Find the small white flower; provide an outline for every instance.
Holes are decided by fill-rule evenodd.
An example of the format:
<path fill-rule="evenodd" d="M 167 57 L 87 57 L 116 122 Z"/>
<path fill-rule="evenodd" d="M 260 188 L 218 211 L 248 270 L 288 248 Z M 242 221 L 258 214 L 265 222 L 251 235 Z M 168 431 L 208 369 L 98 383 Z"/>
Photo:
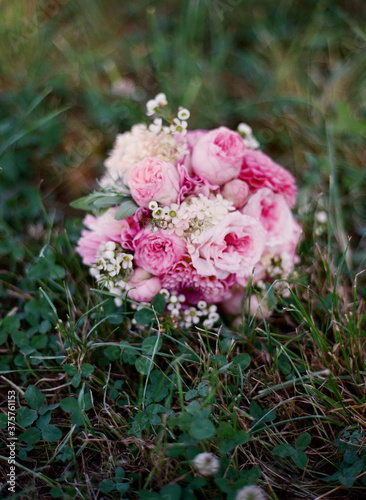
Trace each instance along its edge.
<path fill-rule="evenodd" d="M 193 462 L 194 467 L 196 468 L 197 472 L 203 476 L 209 476 L 213 475 L 218 471 L 219 467 L 219 461 L 217 457 L 211 453 L 206 452 L 198 454 L 194 459 Z"/>
<path fill-rule="evenodd" d="M 156 109 L 159 105 L 155 98 L 150 100 L 148 100 L 146 104 L 147 112 L 146 111 L 147 116 L 150 116 L 154 114 L 155 112 L 155 107 Z"/>
<path fill-rule="evenodd" d="M 116 243 L 113 241 L 109 241 L 105 243 L 105 250 L 112 251 L 114 251 L 116 248 Z"/>
<path fill-rule="evenodd" d="M 157 134 L 158 134 L 161 132 L 162 128 L 162 118 L 155 118 L 152 124 L 149 125 L 149 129 L 152 133 Z"/>
<path fill-rule="evenodd" d="M 256 486 L 247 486 L 237 491 L 236 500 L 267 500 L 267 497 L 262 490 L 262 489 Z"/>
<path fill-rule="evenodd" d="M 248 149 L 252 149 L 254 150 L 259 148 L 260 146 L 259 142 L 252 136 L 250 137 L 242 139 L 245 145 Z"/>
<path fill-rule="evenodd" d="M 202 300 L 198 302 L 197 305 L 198 309 L 202 310 L 206 308 L 207 307 L 207 303 L 203 300 Z"/>
<path fill-rule="evenodd" d="M 165 93 L 160 93 L 156 95 L 154 100 L 158 103 L 159 106 L 163 106 L 163 107 L 167 105 L 168 104 L 167 99 Z"/>
<path fill-rule="evenodd" d="M 190 116 L 190 113 L 188 109 L 184 108 L 180 108 L 177 114 L 178 118 L 181 120 L 188 120 Z"/>
<path fill-rule="evenodd" d="M 158 207 L 158 203 L 155 201 L 151 201 L 149 204 L 149 209 L 152 210 L 156 210 Z"/>
<path fill-rule="evenodd" d="M 170 293 L 167 289 L 163 288 L 162 288 L 159 293 L 164 296 L 164 297 L 166 300 L 169 299 L 170 295 Z"/>
<path fill-rule="evenodd" d="M 321 224 L 325 224 L 327 222 L 328 218 L 328 216 L 326 212 L 324 211 L 318 211 L 315 216 L 317 221 Z"/>
<path fill-rule="evenodd" d="M 238 129 L 239 133 L 244 135 L 245 136 L 251 136 L 252 134 L 252 129 L 248 124 L 244 123 L 240 123 L 238 126 Z"/>

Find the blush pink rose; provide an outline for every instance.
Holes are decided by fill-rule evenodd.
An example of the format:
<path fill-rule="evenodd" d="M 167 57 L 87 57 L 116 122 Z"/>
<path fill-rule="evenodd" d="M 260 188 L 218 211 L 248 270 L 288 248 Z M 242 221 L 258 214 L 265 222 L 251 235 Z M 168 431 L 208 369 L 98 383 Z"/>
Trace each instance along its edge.
<path fill-rule="evenodd" d="M 170 234 L 164 230 L 159 230 L 154 233 L 149 225 L 139 232 L 135 238 L 135 247 L 134 262 L 140 267 L 152 274 L 158 276 L 165 273 L 177 262 L 178 262 L 186 251 L 186 247 L 185 243 L 181 238 L 174 234 Z"/>
<path fill-rule="evenodd" d="M 283 195 L 274 193 L 269 188 L 265 188 L 259 190 L 249 198 L 247 205 L 243 208 L 242 212 L 247 215 L 253 217 L 259 221 L 267 232 L 266 243 L 266 248 L 274 252 L 280 248 L 293 238 L 292 234 L 295 222 L 291 211 Z"/>
<path fill-rule="evenodd" d="M 114 218 L 117 208 L 109 208 L 103 215 L 96 217 L 89 214 L 84 218 L 83 223 L 89 230 L 82 230 L 80 239 L 78 241 L 76 250 L 82 258 L 83 263 L 90 266 L 97 261 L 97 251 L 101 244 L 108 241 L 113 241 L 120 244 L 122 240 L 121 233 L 129 227 L 127 220 L 115 220 Z"/>
<path fill-rule="evenodd" d="M 256 192 L 259 189 L 267 187 L 276 193 L 282 194 L 291 208 L 295 203 L 297 190 L 294 177 L 284 168 L 273 161 L 269 156 L 258 150 L 246 149 L 239 177 L 242 180 L 248 183 L 252 192 Z"/>
<path fill-rule="evenodd" d="M 150 302 L 153 298 L 161 289 L 161 284 L 160 279 L 152 275 L 146 271 L 140 268 L 136 268 L 127 284 L 126 289 L 128 292 L 128 297 L 135 301 L 142 302 Z"/>
<path fill-rule="evenodd" d="M 265 246 L 265 241 L 266 233 L 261 224 L 254 218 L 236 211 L 226 215 L 218 225 L 205 231 L 202 243 L 197 244 L 191 256 L 192 262 L 198 273 L 204 276 L 215 276 L 220 279 L 225 279 L 231 274 L 235 274 L 238 278 L 250 275 L 253 269 L 260 259 Z"/>
<path fill-rule="evenodd" d="M 148 207 L 149 203 L 154 200 L 164 205 L 169 205 L 177 201 L 180 187 L 179 182 L 179 173 L 174 165 L 165 161 L 151 157 L 149 157 L 133 165 L 129 173 L 129 180 L 128 182 L 131 194 L 133 198 L 140 207 Z"/>
<path fill-rule="evenodd" d="M 239 179 L 235 179 L 226 183 L 221 193 L 224 198 L 230 201 L 232 201 L 234 206 L 239 209 L 243 207 L 247 201 L 249 196 L 249 187 L 247 183 Z"/>
<path fill-rule="evenodd" d="M 197 175 L 206 179 L 213 184 L 224 184 L 235 178 L 239 175 L 244 155 L 246 149 L 242 137 L 236 132 L 232 131 L 225 127 L 220 127 L 207 133 L 197 141 L 193 148 L 191 161 L 193 172 Z"/>

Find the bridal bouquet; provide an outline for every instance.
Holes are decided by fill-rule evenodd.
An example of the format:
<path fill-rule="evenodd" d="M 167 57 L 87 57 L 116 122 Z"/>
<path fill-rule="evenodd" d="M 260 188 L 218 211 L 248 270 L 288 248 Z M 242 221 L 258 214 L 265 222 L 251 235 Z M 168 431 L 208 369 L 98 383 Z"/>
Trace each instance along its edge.
<path fill-rule="evenodd" d="M 188 110 L 180 107 L 176 116 L 170 111 L 164 93 L 147 102 L 147 115 L 153 118 L 150 125 L 140 124 L 133 126 L 131 131 L 117 136 L 114 148 L 105 162 L 106 172 L 99 182 L 100 190 L 74 203 L 74 207 L 93 210 L 95 215 L 87 215 L 83 222 L 87 229 L 83 230 L 77 246 L 77 251 L 97 281 L 114 295 L 117 305 L 121 305 L 126 296 L 138 303 L 149 303 L 157 293 L 164 295 L 167 305 L 167 312 L 178 325 L 187 327 L 198 323 L 210 329 L 219 318 L 218 307 L 228 314 L 240 313 L 248 281 L 256 292 L 263 293 L 268 282 L 288 277 L 297 259 L 296 248 L 301 230 L 291 211 L 296 199 L 296 185 L 292 175 L 261 151 L 250 127 L 242 122 L 235 132 L 223 126 L 213 130 L 187 130 Z M 259 304 L 254 295 L 251 303 Z"/>

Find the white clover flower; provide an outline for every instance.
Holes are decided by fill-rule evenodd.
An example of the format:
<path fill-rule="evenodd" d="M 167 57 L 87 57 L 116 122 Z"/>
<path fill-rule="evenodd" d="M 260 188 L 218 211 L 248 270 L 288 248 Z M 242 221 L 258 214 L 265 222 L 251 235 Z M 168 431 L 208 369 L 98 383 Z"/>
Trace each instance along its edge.
<path fill-rule="evenodd" d="M 264 493 L 262 489 L 256 486 L 246 486 L 238 491 L 235 500 L 267 500 L 267 496 Z"/>
<path fill-rule="evenodd" d="M 211 453 L 206 452 L 198 454 L 194 459 L 193 462 L 194 467 L 196 468 L 197 472 L 203 476 L 209 476 L 213 475 L 218 471 L 219 467 L 219 461 L 217 457 Z"/>

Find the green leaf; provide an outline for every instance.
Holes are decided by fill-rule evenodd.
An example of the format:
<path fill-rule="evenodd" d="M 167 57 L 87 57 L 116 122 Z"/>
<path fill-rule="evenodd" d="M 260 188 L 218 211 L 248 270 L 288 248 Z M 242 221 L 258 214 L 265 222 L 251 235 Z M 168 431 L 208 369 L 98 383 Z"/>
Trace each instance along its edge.
<path fill-rule="evenodd" d="M 48 340 L 48 336 L 45 334 L 40 334 L 42 335 L 37 335 L 32 338 L 31 341 L 31 346 L 36 349 L 38 350 L 43 349 L 47 346 Z"/>
<path fill-rule="evenodd" d="M 163 487 L 160 491 L 160 494 L 161 500 L 179 500 L 181 497 L 182 492 L 182 488 L 178 484 L 174 484 L 172 485 L 167 485 Z"/>
<path fill-rule="evenodd" d="M 291 457 L 295 464 L 302 469 L 306 467 L 308 459 L 307 460 L 307 456 L 303 451 L 299 450 L 295 450 Z"/>
<path fill-rule="evenodd" d="M 45 426 L 42 431 L 42 436 L 45 441 L 49 442 L 53 442 L 57 441 L 62 438 L 62 432 L 57 426 L 53 425 L 50 424 Z"/>
<path fill-rule="evenodd" d="M 116 489 L 119 493 L 123 494 L 127 492 L 130 486 L 128 482 L 123 482 L 125 483 L 116 483 Z"/>
<path fill-rule="evenodd" d="M 91 210 L 94 208 L 107 208 L 115 206 L 123 199 L 120 195 L 115 194 L 111 193 L 95 192 L 86 196 L 74 201 L 70 204 L 73 208 L 81 210 Z"/>
<path fill-rule="evenodd" d="M 71 381 L 71 384 L 76 388 L 78 387 L 81 381 L 81 375 L 80 373 L 76 373 L 73 377 Z"/>
<path fill-rule="evenodd" d="M 147 490 L 143 489 L 145 490 L 140 490 L 138 493 L 140 499 L 143 500 L 161 500 L 161 498 L 159 494 L 154 492 L 149 492 L 151 491 Z"/>
<path fill-rule="evenodd" d="M 162 345 L 162 339 L 157 337 L 158 336 L 151 336 L 143 340 L 142 346 L 142 350 L 143 354 L 149 355 L 153 354 L 154 350 L 157 352 L 159 351 Z"/>
<path fill-rule="evenodd" d="M 234 438 L 236 445 L 239 446 L 246 444 L 249 440 L 250 438 L 250 434 L 243 430 L 239 430 L 239 431 L 235 433 Z"/>
<path fill-rule="evenodd" d="M 87 363 L 86 363 L 81 366 L 81 374 L 85 377 L 86 377 L 93 373 L 94 369 L 94 368 L 91 364 Z"/>
<path fill-rule="evenodd" d="M 29 345 L 29 341 L 27 336 L 24 332 L 18 331 L 11 333 L 11 336 L 13 341 L 17 346 L 17 347 L 21 348 L 26 346 Z"/>
<path fill-rule="evenodd" d="M 104 354 L 107 358 L 108 360 L 112 361 L 116 361 L 120 359 L 121 355 L 121 348 L 117 346 L 109 346 L 104 350 Z"/>
<path fill-rule="evenodd" d="M 250 414 L 253 418 L 258 419 L 259 419 L 262 417 L 263 413 L 263 411 L 258 404 L 253 401 L 251 401 L 250 406 Z"/>
<path fill-rule="evenodd" d="M 23 441 L 27 443 L 26 444 L 30 445 L 34 445 L 35 444 L 40 440 L 41 434 L 40 430 L 34 427 L 32 427 L 23 432 L 19 437 L 19 441 Z"/>
<path fill-rule="evenodd" d="M 73 376 L 77 373 L 77 369 L 76 366 L 68 364 L 64 364 L 62 368 L 69 376 Z"/>
<path fill-rule="evenodd" d="M 235 367 L 236 366 L 242 370 L 244 370 L 250 365 L 251 359 L 249 354 L 245 353 L 237 355 L 233 358 L 232 363 Z"/>
<path fill-rule="evenodd" d="M 11 334 L 15 332 L 19 329 L 20 325 L 20 321 L 18 317 L 16 316 L 10 315 L 12 316 L 7 316 L 2 320 L 0 328 L 4 330 L 8 333 Z"/>
<path fill-rule="evenodd" d="M 138 206 L 134 201 L 132 197 L 125 197 L 121 202 L 121 203 L 116 212 L 115 217 L 116 220 L 120 220 L 124 219 L 133 215 L 139 207 Z"/>
<path fill-rule="evenodd" d="M 232 426 L 227 422 L 220 422 L 219 426 L 217 430 L 217 435 L 220 437 L 225 438 L 229 438 L 233 436 L 234 434 L 234 430 Z"/>
<path fill-rule="evenodd" d="M 75 399 L 71 397 L 68 397 L 60 401 L 60 406 L 65 412 L 72 413 L 76 412 L 79 410 L 78 401 Z"/>
<path fill-rule="evenodd" d="M 309 433 L 305 433 L 301 435 L 300 435 L 295 442 L 295 446 L 296 450 L 300 450 L 302 451 L 306 449 L 310 443 L 311 441 L 311 436 Z"/>
<path fill-rule="evenodd" d="M 104 493 L 109 493 L 115 490 L 115 483 L 114 481 L 109 479 L 106 479 L 102 481 L 99 486 L 101 492 Z"/>
<path fill-rule="evenodd" d="M 18 423 L 21 427 L 27 427 L 31 425 L 38 417 L 36 410 L 32 410 L 27 407 L 19 407 L 17 413 L 16 419 Z"/>
<path fill-rule="evenodd" d="M 51 419 L 51 411 L 47 412 L 43 415 L 39 417 L 36 423 L 37 428 L 39 428 L 42 432 L 42 429 L 48 425 Z"/>
<path fill-rule="evenodd" d="M 214 435 L 216 430 L 214 424 L 210 420 L 203 418 L 196 418 L 192 423 L 190 429 L 190 434 L 197 439 L 202 440 L 210 438 Z"/>
<path fill-rule="evenodd" d="M 272 450 L 272 454 L 276 455 L 282 458 L 288 457 L 293 455 L 295 451 L 295 450 L 291 445 L 287 443 L 284 443 L 277 446 Z"/>
<path fill-rule="evenodd" d="M 135 366 L 138 372 L 142 374 L 146 375 L 150 372 L 154 365 L 153 364 L 150 358 L 140 357 L 135 361 Z"/>
<path fill-rule="evenodd" d="M 193 389 L 186 392 L 184 397 L 185 401 L 189 401 L 195 397 L 198 393 L 198 391 L 194 389 Z"/>
<path fill-rule="evenodd" d="M 53 498 L 64 498 L 64 493 L 61 488 L 55 487 L 53 488 L 51 488 L 50 493 Z"/>
<path fill-rule="evenodd" d="M 32 385 L 33 386 L 28 386 L 24 396 L 26 401 L 30 407 L 36 410 L 38 410 L 43 404 L 45 400 L 45 396 L 44 395 L 36 386 Z"/>
<path fill-rule="evenodd" d="M 151 304 L 155 309 L 158 314 L 162 314 L 164 311 L 166 306 L 166 302 L 165 297 L 161 294 L 159 293 L 153 297 Z"/>
<path fill-rule="evenodd" d="M 122 481 L 125 477 L 125 470 L 121 467 L 117 467 L 115 471 L 115 480 L 118 481 Z"/>
<path fill-rule="evenodd" d="M 155 316 L 154 312 L 150 309 L 145 308 L 141 308 L 136 312 L 135 317 L 136 322 L 143 325 L 147 325 L 151 323 L 155 318 Z"/>

